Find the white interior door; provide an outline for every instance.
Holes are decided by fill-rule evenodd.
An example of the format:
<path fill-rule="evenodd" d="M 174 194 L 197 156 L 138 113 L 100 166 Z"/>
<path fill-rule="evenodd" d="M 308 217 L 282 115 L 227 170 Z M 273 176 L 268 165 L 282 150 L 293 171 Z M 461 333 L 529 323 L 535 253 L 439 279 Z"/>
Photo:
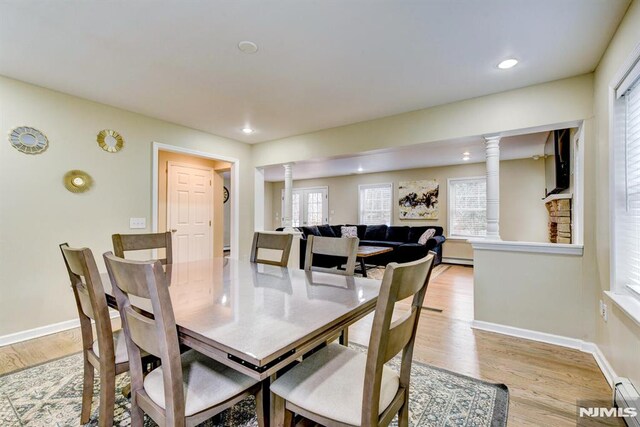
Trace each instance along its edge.
<path fill-rule="evenodd" d="M 292 192 L 292 226 L 295 227 L 328 224 L 328 187 L 315 187 L 313 188 L 306 188 L 294 189 Z M 282 212 L 284 212 L 284 189 L 283 192 L 283 201 Z"/>
<path fill-rule="evenodd" d="M 167 225 L 173 236 L 173 257 L 174 263 L 181 263 L 208 259 L 212 258 L 213 191 L 212 182 L 214 169 L 171 162 L 168 162 L 167 209 Z"/>

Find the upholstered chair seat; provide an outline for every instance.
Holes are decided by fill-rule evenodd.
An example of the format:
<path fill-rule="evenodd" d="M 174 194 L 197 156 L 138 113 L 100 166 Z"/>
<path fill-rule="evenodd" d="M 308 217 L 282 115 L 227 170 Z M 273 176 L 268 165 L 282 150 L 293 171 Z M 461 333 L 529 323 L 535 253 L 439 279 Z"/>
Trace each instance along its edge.
<path fill-rule="evenodd" d="M 123 330 L 119 330 L 114 332 L 113 333 L 114 348 L 115 358 L 115 363 L 118 364 L 128 362 L 128 355 L 127 351 L 126 342 Z M 98 358 L 100 357 L 98 342 L 98 340 L 95 340 L 92 345 L 92 349 Z"/>
<path fill-rule="evenodd" d="M 185 413 L 187 417 L 217 405 L 241 393 L 259 382 L 209 358 L 195 351 L 191 350 L 181 354 L 183 384 L 185 403 Z M 159 407 L 166 409 L 162 365 L 149 373 L 144 380 L 144 388 L 146 393 Z"/>
<path fill-rule="evenodd" d="M 363 395 L 363 388 L 367 358 L 365 353 L 334 343 L 318 351 L 293 368 L 271 385 L 271 391 L 292 404 L 324 417 L 355 426 L 361 426 Z M 384 365 L 382 376 L 379 404 L 379 415 L 389 406 L 399 389 L 400 379 L 398 374 Z"/>

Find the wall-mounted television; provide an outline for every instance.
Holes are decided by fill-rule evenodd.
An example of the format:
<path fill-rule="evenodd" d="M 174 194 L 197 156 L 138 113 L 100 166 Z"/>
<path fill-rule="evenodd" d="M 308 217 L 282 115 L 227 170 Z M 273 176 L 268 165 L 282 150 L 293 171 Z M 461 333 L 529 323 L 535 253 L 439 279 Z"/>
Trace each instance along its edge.
<path fill-rule="evenodd" d="M 570 170 L 571 142 L 570 129 L 555 130 L 550 132 L 545 144 L 544 150 L 545 158 L 545 185 L 546 183 L 545 196 L 558 193 L 570 187 Z"/>

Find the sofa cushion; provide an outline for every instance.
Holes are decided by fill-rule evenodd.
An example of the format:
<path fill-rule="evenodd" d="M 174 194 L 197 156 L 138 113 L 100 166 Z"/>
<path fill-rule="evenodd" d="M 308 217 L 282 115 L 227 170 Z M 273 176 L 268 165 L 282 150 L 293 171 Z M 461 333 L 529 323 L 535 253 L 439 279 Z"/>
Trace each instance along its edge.
<path fill-rule="evenodd" d="M 317 228 L 321 236 L 328 237 L 337 237 L 333 229 L 330 225 L 326 224 L 324 225 L 318 225 Z"/>
<path fill-rule="evenodd" d="M 332 225 L 330 226 L 336 238 L 337 237 L 341 237 L 341 231 L 342 225 Z"/>
<path fill-rule="evenodd" d="M 426 244 L 429 239 L 435 236 L 435 230 L 431 228 L 425 231 L 420 237 L 418 241 L 419 244 L 424 245 Z"/>
<path fill-rule="evenodd" d="M 357 232 L 357 227 L 353 226 L 342 226 L 341 229 L 341 237 L 358 237 Z"/>
<path fill-rule="evenodd" d="M 395 256 L 395 261 L 402 263 L 414 261 L 425 257 L 428 253 L 429 249 L 426 245 L 422 245 L 417 243 L 407 243 L 402 245 L 401 245 L 394 250 Z"/>
<path fill-rule="evenodd" d="M 411 227 L 405 226 L 389 226 L 387 229 L 385 240 L 391 241 L 402 242 L 407 242 L 408 238 L 409 228 Z"/>
<path fill-rule="evenodd" d="M 410 228 L 407 241 L 410 243 L 417 243 L 422 234 L 428 229 L 431 227 L 425 226 L 416 226 L 414 227 L 410 227 Z"/>
<path fill-rule="evenodd" d="M 387 225 L 383 224 L 384 225 L 368 225 L 365 232 L 364 237 L 365 240 L 373 240 L 382 241 L 386 239 Z"/>
<path fill-rule="evenodd" d="M 349 224 L 345 224 L 348 226 L 356 226 L 357 230 L 357 234 L 358 238 L 362 240 L 363 239 L 365 238 L 365 234 L 367 227 L 367 225 L 361 225 Z"/>
<path fill-rule="evenodd" d="M 394 248 L 404 244 L 406 242 L 399 242 L 387 241 L 381 240 L 383 241 L 371 240 L 360 240 L 359 245 L 362 246 L 371 246 L 390 247 Z"/>
<path fill-rule="evenodd" d="M 301 230 L 306 238 L 310 235 L 319 236 L 321 236 L 321 235 L 317 227 L 318 226 L 303 226 L 305 227 L 301 227 Z"/>

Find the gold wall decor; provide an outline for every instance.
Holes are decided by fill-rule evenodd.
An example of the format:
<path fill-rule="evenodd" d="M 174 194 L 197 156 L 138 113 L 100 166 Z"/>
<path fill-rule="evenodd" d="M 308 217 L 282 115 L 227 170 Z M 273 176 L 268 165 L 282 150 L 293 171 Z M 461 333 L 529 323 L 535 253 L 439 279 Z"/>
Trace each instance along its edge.
<path fill-rule="evenodd" d="M 115 153 L 119 151 L 123 148 L 124 144 L 124 139 L 118 132 L 113 130 L 106 129 L 100 131 L 97 136 L 97 141 L 99 146 L 104 150 L 110 153 Z"/>
<path fill-rule="evenodd" d="M 229 197 L 229 191 L 226 186 L 224 187 L 223 188 L 223 196 L 224 200 L 223 203 L 226 203 L 228 201 Z"/>
<path fill-rule="evenodd" d="M 68 191 L 75 193 L 80 193 L 88 191 L 91 187 L 93 183 L 93 180 L 90 175 L 83 171 L 79 170 L 72 170 L 67 172 L 64 176 L 63 181 L 65 186 Z"/>
<path fill-rule="evenodd" d="M 48 140 L 46 136 L 37 129 L 25 126 L 20 126 L 12 130 L 9 134 L 9 141 L 14 148 L 23 153 L 28 154 L 39 154 L 45 151 L 48 147 Z"/>

